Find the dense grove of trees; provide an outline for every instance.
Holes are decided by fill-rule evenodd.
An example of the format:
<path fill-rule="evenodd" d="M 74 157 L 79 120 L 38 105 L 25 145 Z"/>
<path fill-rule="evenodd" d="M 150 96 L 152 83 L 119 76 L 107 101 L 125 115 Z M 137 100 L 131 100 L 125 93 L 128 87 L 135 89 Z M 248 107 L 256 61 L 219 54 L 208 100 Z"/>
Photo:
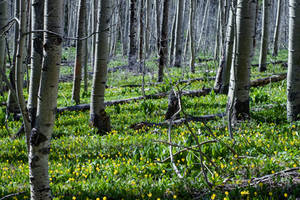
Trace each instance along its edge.
<path fill-rule="evenodd" d="M 0 0 L 0 93 L 9 92 L 7 103 L 7 114 L 16 117 L 21 113 L 23 121 L 23 130 L 26 136 L 30 171 L 31 199 L 52 199 L 49 185 L 48 162 L 50 144 L 57 106 L 58 79 L 62 56 L 62 47 L 76 46 L 76 54 L 74 68 L 72 98 L 76 105 L 80 104 L 81 81 L 83 76 L 85 95 L 87 91 L 88 63 L 93 67 L 93 78 L 90 105 L 90 123 L 102 134 L 111 131 L 110 116 L 105 110 L 104 100 L 108 69 L 108 62 L 121 50 L 123 57 L 128 57 L 127 69 L 142 74 L 145 60 L 156 55 L 159 59 L 157 67 L 157 82 L 163 82 L 166 68 L 173 67 L 186 68 L 194 74 L 196 61 L 212 58 L 219 64 L 214 88 L 216 92 L 228 94 L 227 112 L 230 125 L 249 118 L 250 107 L 249 100 L 251 59 L 259 52 L 259 71 L 266 71 L 268 52 L 272 52 L 275 60 L 279 48 L 289 48 L 287 96 L 287 118 L 291 121 L 298 120 L 300 112 L 300 0 L 281 1 L 263 0 L 203 0 L 118 0 L 114 1 L 106 0 L 63 0 L 31 0 Z M 27 79 L 29 94 L 26 101 L 23 92 L 25 74 L 30 76 Z M 288 21 L 281 16 L 289 16 Z"/>

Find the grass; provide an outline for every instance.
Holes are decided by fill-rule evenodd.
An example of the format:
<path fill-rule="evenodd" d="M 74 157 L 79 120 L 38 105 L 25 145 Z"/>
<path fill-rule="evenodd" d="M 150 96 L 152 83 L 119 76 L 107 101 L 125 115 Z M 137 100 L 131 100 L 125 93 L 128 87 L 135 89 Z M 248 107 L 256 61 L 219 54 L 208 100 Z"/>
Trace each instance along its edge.
<path fill-rule="evenodd" d="M 89 112 L 65 112 L 57 116 L 54 129 L 49 164 L 49 170 L 52 194 L 57 199 L 190 199 L 196 197 L 204 199 L 294 199 L 300 195 L 300 185 L 289 186 L 289 181 L 276 176 L 275 182 L 284 181 L 283 187 L 275 187 L 275 185 L 259 184 L 253 187 L 239 188 L 229 191 L 220 189 L 225 180 L 229 183 L 236 184 L 286 169 L 299 167 L 300 144 L 299 135 L 300 122 L 290 123 L 286 122 L 286 81 L 257 88 L 251 88 L 251 120 L 242 123 L 235 127 L 235 145 L 229 137 L 226 120 L 220 119 L 206 123 L 189 123 L 191 130 L 195 132 L 200 142 L 217 139 L 221 142 L 205 144 L 201 149 L 208 158 L 204 158 L 204 162 L 208 169 L 208 179 L 214 185 L 210 190 L 203 177 L 201 170 L 198 151 L 185 151 L 175 156 L 175 162 L 178 168 L 185 176 L 184 180 L 179 179 L 175 173 L 169 161 L 163 163 L 159 163 L 169 156 L 168 146 L 156 141 L 160 140 L 167 141 L 167 127 L 154 127 L 138 130 L 130 129 L 131 125 L 142 121 L 157 122 L 162 122 L 167 108 L 167 99 L 146 100 L 107 107 L 107 111 L 110 115 L 113 129 L 109 134 L 103 136 L 97 135 L 95 130 L 89 126 Z M 24 137 L 13 140 L 9 137 L 21 127 L 21 122 L 9 120 L 8 125 L 11 129 L 9 134 L 3 124 L 0 128 L 0 196 L 25 191 L 14 199 L 29 199 L 28 165 L 25 141 Z M 225 112 L 227 99 L 226 95 L 217 95 L 213 93 L 204 97 L 183 97 L 182 101 L 184 110 L 190 115 L 197 116 Z M 118 86 L 131 83 L 140 84 L 142 77 L 135 74 L 119 72 L 109 74 L 108 85 L 114 87 L 106 89 L 106 100 L 120 99 L 141 96 L 141 88 L 123 88 Z M 146 87 L 146 93 L 151 94 L 168 91 L 171 87 L 170 83 L 176 80 L 214 75 L 214 73 L 207 75 L 202 68 L 198 67 L 196 74 L 184 73 L 179 69 L 168 69 L 168 76 L 164 84 Z M 197 145 L 186 125 L 173 126 L 172 133 L 172 142 L 184 146 Z M 59 87 L 58 107 L 72 105 L 71 98 L 72 83 L 61 83 Z M 213 86 L 213 81 L 198 81 L 186 86 L 185 90 L 199 89 Z M 258 73 L 256 68 L 251 69 L 253 76 L 264 77 L 271 73 L 283 72 L 282 68 L 269 66 L 268 71 L 264 73 Z M 156 76 L 146 74 L 146 82 L 155 82 Z M 124 64 L 122 60 L 112 62 L 111 67 Z M 0 108 L 0 120 L 4 121 L 4 107 Z M 146 65 L 150 68 L 155 66 L 155 61 L 151 60 Z M 89 103 L 89 95 L 81 99 L 82 103 Z M 228 146 L 233 147 L 235 154 L 230 150 Z M 182 148 L 173 148 L 174 153 Z M 213 63 L 209 62 L 210 68 L 214 67 Z M 90 92 L 91 86 L 91 80 L 88 87 Z M 0 97 L 1 102 L 7 97 Z M 269 109 L 268 105 L 274 106 Z"/>

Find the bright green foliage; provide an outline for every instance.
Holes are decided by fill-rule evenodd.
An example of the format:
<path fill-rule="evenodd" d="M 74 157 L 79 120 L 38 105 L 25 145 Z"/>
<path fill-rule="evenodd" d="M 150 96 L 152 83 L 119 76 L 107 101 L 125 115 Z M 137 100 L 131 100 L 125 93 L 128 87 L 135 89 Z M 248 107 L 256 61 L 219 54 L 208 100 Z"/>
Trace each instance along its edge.
<path fill-rule="evenodd" d="M 108 135 L 100 136 L 88 125 L 89 117 L 89 112 L 66 112 L 58 115 L 55 125 L 50 156 L 50 165 L 51 187 L 55 199 L 94 199 L 107 197 L 107 199 L 191 199 L 193 195 L 199 196 L 198 191 L 205 191 L 202 197 L 207 199 L 244 198 L 248 196 L 252 199 L 293 199 L 300 194 L 299 188 L 275 188 L 271 190 L 267 185 L 259 185 L 255 187 L 234 190 L 228 193 L 215 187 L 210 192 L 202 176 L 199 161 L 199 153 L 185 151 L 175 156 L 175 161 L 180 171 L 185 173 L 185 180 L 179 180 L 169 162 L 158 163 L 169 156 L 168 146 L 157 142 L 157 140 L 167 140 L 167 127 L 154 127 L 149 129 L 133 130 L 130 126 L 146 119 L 150 122 L 162 122 L 167 108 L 167 98 L 163 99 L 140 101 L 107 107 L 106 111 L 110 114 L 113 130 Z M 190 123 L 192 130 L 198 133 L 198 138 L 201 142 L 217 138 L 222 142 L 206 144 L 202 147 L 202 151 L 210 158 L 211 162 L 205 158 L 205 163 L 211 171 L 208 175 L 209 180 L 216 186 L 222 185 L 225 179 L 235 184 L 252 178 L 274 173 L 288 168 L 299 167 L 300 143 L 299 137 L 300 123 L 289 124 L 286 120 L 286 81 L 259 88 L 251 88 L 251 121 L 245 122 L 239 125 L 234 133 L 236 144 L 229 137 L 226 120 L 221 119 L 207 123 Z M 10 139 L 11 134 L 16 132 L 21 125 L 20 122 L 9 121 L 10 134 L 1 122 L 0 131 L 0 196 L 23 191 L 24 194 L 17 196 L 18 199 L 25 199 L 29 197 L 28 165 L 25 141 L 24 137 L 14 140 Z M 182 101 L 183 110 L 190 115 L 198 116 L 225 112 L 227 97 L 223 95 L 212 94 L 204 97 L 198 97 L 194 98 L 183 96 Z M 110 73 L 108 84 L 115 87 L 107 89 L 106 100 L 119 99 L 141 96 L 141 88 L 117 87 L 126 84 L 141 84 L 141 76 L 134 76 L 121 72 Z M 172 132 L 173 142 L 183 146 L 196 145 L 186 125 L 174 126 Z M 71 91 L 72 87 L 70 83 L 61 83 L 59 87 L 58 107 L 71 105 Z M 153 94 L 159 92 L 165 92 L 171 88 L 168 80 L 163 84 L 154 86 L 146 86 L 146 94 Z M 200 89 L 204 86 L 212 87 L 214 81 L 198 81 L 186 86 L 185 90 Z M 257 69 L 253 68 L 253 79 L 264 77 L 273 72 L 282 72 L 282 68 L 275 66 L 268 66 L 268 71 L 261 75 L 257 74 Z M 178 80 L 181 75 L 181 69 L 170 69 L 170 75 L 166 77 L 171 81 Z M 204 76 L 203 71 L 194 75 L 186 73 L 184 79 Z M 157 79 L 147 75 L 146 83 Z M 81 103 L 88 103 L 90 97 L 84 97 Z M 231 146 L 237 154 L 232 153 L 226 145 Z M 174 147 L 174 153 L 180 149 Z M 246 156 L 238 160 L 237 156 Z M 5 114 L 0 112 L 0 119 Z M 206 127 L 210 127 L 212 132 L 208 131 Z M 149 68 L 153 66 L 150 61 Z"/>

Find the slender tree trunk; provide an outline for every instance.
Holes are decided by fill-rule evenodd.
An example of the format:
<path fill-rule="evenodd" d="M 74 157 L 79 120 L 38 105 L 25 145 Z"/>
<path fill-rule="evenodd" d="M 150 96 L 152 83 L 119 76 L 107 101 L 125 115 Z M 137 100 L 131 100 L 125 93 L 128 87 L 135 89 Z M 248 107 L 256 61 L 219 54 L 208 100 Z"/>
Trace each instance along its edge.
<path fill-rule="evenodd" d="M 230 77 L 230 72 L 232 64 L 233 48 L 234 41 L 235 23 L 235 17 L 234 13 L 236 13 L 236 4 L 237 0 L 232 0 L 232 5 L 230 9 L 229 17 L 226 36 L 225 46 L 225 50 L 222 57 L 217 74 L 215 82 L 214 89 L 218 91 L 222 94 L 228 94 Z"/>
<path fill-rule="evenodd" d="M 151 27 L 150 29 L 151 21 L 151 10 L 152 0 L 145 0 L 147 1 L 146 3 L 147 7 L 146 11 L 147 9 L 147 14 L 146 21 L 147 19 L 146 26 L 145 43 L 146 58 L 148 58 L 151 52 L 150 51 L 150 33 Z"/>
<path fill-rule="evenodd" d="M 232 65 L 231 74 L 231 79 L 228 97 L 228 108 L 232 108 L 233 112 L 231 118 L 234 122 L 238 120 L 243 120 L 249 118 L 249 100 L 250 78 L 250 61 L 253 45 L 253 36 L 250 34 L 253 33 L 255 22 L 255 7 L 258 0 L 238 0 L 237 5 L 237 30 L 236 32 L 237 36 L 235 48 L 236 46 L 235 52 L 236 52 L 234 60 L 235 61 Z"/>
<path fill-rule="evenodd" d="M 144 52 L 143 50 L 144 46 L 144 0 L 141 0 L 140 13 L 140 40 L 139 57 L 140 64 L 141 66 L 142 65 Z M 142 67 L 140 66 L 140 70 Z"/>
<path fill-rule="evenodd" d="M 6 25 L 7 21 L 7 0 L 0 0 L 0 70 L 4 72 L 5 74 L 6 68 L 5 63 L 6 65 L 5 46 L 6 44 L 4 34 L 2 37 L 2 28 Z M 0 73 L 0 94 L 3 93 L 4 89 L 4 85 L 3 78 Z"/>
<path fill-rule="evenodd" d="M 93 24 L 92 26 L 94 34 L 97 31 L 97 18 L 98 4 L 98 0 L 93 0 L 92 15 L 92 19 Z M 96 45 L 96 38 L 97 34 L 95 34 L 93 35 L 92 40 L 92 58 L 91 56 L 92 62 L 92 67 L 94 67 L 95 61 L 94 57 L 95 59 Z"/>
<path fill-rule="evenodd" d="M 111 131 L 110 122 L 110 117 L 106 114 L 105 109 L 104 99 L 105 93 L 105 87 L 107 79 L 107 65 L 109 50 L 108 44 L 109 30 L 111 10 L 111 0 L 101 0 L 101 12 L 99 16 L 98 37 L 96 45 L 96 61 L 94 71 L 93 84 L 91 98 L 91 104 L 90 119 L 92 126 L 96 127 L 99 133 L 105 133 Z"/>
<path fill-rule="evenodd" d="M 31 122 L 31 126 L 33 127 L 35 123 L 37 109 L 38 93 L 40 84 L 41 70 L 43 54 L 43 34 L 42 32 L 38 32 L 36 33 L 32 33 L 32 41 L 31 46 L 32 44 L 31 61 L 31 66 L 30 83 L 29 92 L 28 105 L 27 105 L 30 117 Z M 44 14 L 44 0 L 33 0 L 32 5 L 32 29 L 35 30 L 42 30 L 44 24 L 43 20 Z"/>
<path fill-rule="evenodd" d="M 273 51 L 272 55 L 275 56 L 279 55 L 278 54 L 278 40 L 280 33 L 281 16 L 281 10 L 282 4 L 282 0 L 278 0 L 277 10 L 276 21 L 274 33 L 274 40 L 273 38 L 274 43 L 273 47 Z"/>
<path fill-rule="evenodd" d="M 15 82 L 16 58 L 18 46 L 19 29 L 19 25 L 17 24 L 15 24 L 14 46 L 13 61 L 12 66 L 9 73 L 9 77 L 12 87 L 15 91 L 16 88 L 15 85 Z M 14 98 L 13 92 L 9 90 L 7 102 L 7 113 L 12 113 L 14 114 L 14 118 L 16 118 L 16 115 L 19 111 L 19 107 L 17 101 L 18 100 Z M 15 0 L 15 17 L 19 19 L 20 7 L 19 1 L 17 0 Z"/>
<path fill-rule="evenodd" d="M 173 66 L 174 62 L 174 55 L 175 45 L 176 31 L 177 15 L 176 13 L 174 16 L 172 28 L 171 44 L 170 51 L 170 66 Z"/>
<path fill-rule="evenodd" d="M 158 81 L 158 82 L 162 82 L 163 81 L 164 73 L 164 69 L 167 64 L 168 54 L 168 25 L 169 9 L 169 5 L 170 1 L 168 0 L 164 0 L 163 9 L 162 29 L 161 36 L 161 44 L 159 64 Z"/>
<path fill-rule="evenodd" d="M 129 67 L 132 69 L 136 69 L 137 71 L 137 0 L 130 0 L 130 36 L 129 34 L 130 42 L 130 46 L 128 60 Z"/>
<path fill-rule="evenodd" d="M 182 59 L 183 41 L 183 19 L 185 0 L 179 0 L 178 3 L 177 12 L 178 12 L 176 36 L 176 44 L 175 57 L 175 61 L 174 66 L 177 67 L 181 67 L 182 63 Z"/>
<path fill-rule="evenodd" d="M 85 49 L 84 46 L 85 40 L 77 40 L 76 43 L 76 54 L 74 70 L 73 88 L 72 93 L 72 99 L 76 104 L 80 104 L 80 93 L 82 74 L 82 66 L 84 66 Z M 86 0 L 80 0 L 78 18 L 78 22 L 77 37 L 82 38 L 85 36 L 85 31 L 86 11 Z"/>
<path fill-rule="evenodd" d="M 161 0 L 156 0 L 156 19 L 157 35 L 157 51 L 159 55 L 160 49 L 161 40 L 160 42 L 161 33 L 161 10 L 160 8 Z"/>
<path fill-rule="evenodd" d="M 257 43 L 257 37 L 256 39 L 258 25 L 258 21 L 259 11 L 260 3 L 257 3 L 256 7 L 255 10 L 256 8 L 255 17 L 255 26 L 253 40 L 253 55 L 252 55 L 254 58 L 255 51 L 254 51 L 256 47 Z"/>
<path fill-rule="evenodd" d="M 192 73 L 195 73 L 195 44 L 194 40 L 195 42 L 194 31 L 194 26 L 195 10 L 195 2 L 193 1 L 191 1 L 191 5 L 190 18 L 190 26 L 189 31 L 190 29 L 189 33 L 190 37 L 190 49 L 191 53 L 190 64 L 190 68 Z"/>
<path fill-rule="evenodd" d="M 269 16 L 270 4 L 270 0 L 263 0 L 263 11 L 262 30 L 261 45 L 260 54 L 259 71 L 262 72 L 267 70 L 267 63 L 266 65 L 268 50 L 269 31 Z"/>
<path fill-rule="evenodd" d="M 24 72 L 24 67 L 23 63 L 25 59 L 25 47 L 26 37 L 25 33 L 27 32 L 26 28 L 27 24 L 27 18 L 26 13 L 27 15 L 27 9 L 26 0 L 19 0 L 20 9 L 19 38 L 18 36 L 19 40 L 17 47 L 16 65 L 15 74 L 15 80 L 16 92 L 17 100 L 23 119 L 24 129 L 26 134 L 27 144 L 29 144 L 29 136 L 31 128 L 29 116 L 27 110 L 23 92 Z"/>
<path fill-rule="evenodd" d="M 48 33 L 44 33 L 44 56 L 43 61 L 38 103 L 36 123 L 34 128 L 32 129 L 30 139 L 29 166 L 31 200 L 48 200 L 52 199 L 49 183 L 48 162 L 50 147 L 50 142 L 53 130 L 54 123 L 57 106 L 58 82 L 62 51 L 62 37 L 60 36 Z M 50 31 L 62 35 L 63 33 L 63 1 L 59 0 L 45 0 L 44 30 Z"/>
<path fill-rule="evenodd" d="M 89 47 L 88 41 L 86 38 L 83 43 L 84 53 L 83 63 L 84 69 L 84 93 L 82 94 L 87 95 L 88 91 L 88 64 L 89 52 L 88 45 Z M 84 35 L 88 35 L 88 20 L 86 16 L 85 25 L 84 24 L 85 28 Z M 92 52 L 91 50 L 90 54 Z"/>
<path fill-rule="evenodd" d="M 300 71 L 300 33 L 299 35 L 300 29 L 300 0 L 290 0 L 289 3 L 289 47 L 288 64 L 287 87 L 287 119 L 290 121 L 295 121 L 300 119 L 299 115 L 300 113 L 300 81 L 299 77 Z"/>
<path fill-rule="evenodd" d="M 197 46 L 197 52 L 199 52 L 200 48 L 200 47 L 202 44 L 202 37 L 204 33 L 205 26 L 206 20 L 207 22 L 207 17 L 209 12 L 208 12 L 210 4 L 210 1 L 206 1 L 205 7 L 203 21 L 202 19 L 200 34 Z"/>
<path fill-rule="evenodd" d="M 221 44 L 220 40 L 221 26 L 221 17 L 222 7 L 220 6 L 222 6 L 221 2 L 223 1 L 219 1 L 218 7 L 217 18 L 217 22 L 216 33 L 215 42 L 214 55 L 214 59 L 217 60 L 219 56 L 220 42 Z"/>

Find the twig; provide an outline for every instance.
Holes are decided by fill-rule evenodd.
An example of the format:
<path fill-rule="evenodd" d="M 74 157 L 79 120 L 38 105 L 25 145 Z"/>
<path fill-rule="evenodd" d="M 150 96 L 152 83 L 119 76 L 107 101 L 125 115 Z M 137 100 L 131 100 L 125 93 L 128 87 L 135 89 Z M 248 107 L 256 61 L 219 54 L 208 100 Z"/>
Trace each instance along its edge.
<path fill-rule="evenodd" d="M 185 123 L 191 134 L 195 140 L 198 146 L 200 154 L 200 159 L 201 167 L 204 177 L 205 180 L 208 186 L 211 188 L 212 184 L 208 179 L 206 169 L 205 171 L 204 167 L 208 168 L 204 165 L 202 152 L 201 147 L 201 146 L 197 137 L 192 130 L 189 125 L 187 121 L 185 121 Z M 181 102 L 181 95 L 179 95 L 179 102 Z M 182 111 L 186 118 L 187 114 L 183 111 Z M 181 92 L 180 89 L 179 92 Z"/>
<path fill-rule="evenodd" d="M 180 100 L 178 97 L 179 103 L 178 101 L 179 106 L 179 110 L 173 115 L 169 121 L 168 136 L 168 141 L 170 144 L 172 143 L 171 136 L 171 132 L 173 120 L 175 119 L 176 115 L 180 113 L 181 109 L 181 105 Z M 173 154 L 172 150 L 172 146 L 173 145 L 169 145 L 169 150 L 171 163 L 174 170 L 177 175 L 180 179 L 183 179 L 183 177 L 180 173 L 175 163 L 174 162 Z M 175 95 L 176 96 L 177 96 L 176 92 L 173 88 L 172 90 L 174 91 Z"/>
<path fill-rule="evenodd" d="M 198 145 L 197 145 L 190 147 L 179 145 L 174 143 L 170 143 L 166 141 L 156 140 L 153 141 L 155 142 L 171 145 L 175 147 L 185 148 L 179 151 L 174 154 L 173 155 L 173 156 L 178 155 L 178 154 L 188 150 L 196 151 L 198 152 L 200 151 L 194 148 L 198 148 Z M 214 140 L 208 140 L 210 141 L 206 141 L 199 144 L 202 145 L 210 143 L 214 143 L 218 141 Z M 160 161 L 155 161 L 158 162 L 163 163 L 170 159 L 170 157 L 165 158 L 164 160 Z"/>
<path fill-rule="evenodd" d="M 19 193 L 15 193 L 7 195 L 1 198 L 0 200 L 4 200 L 12 197 L 20 195 L 26 193 L 24 192 L 17 192 Z"/>

